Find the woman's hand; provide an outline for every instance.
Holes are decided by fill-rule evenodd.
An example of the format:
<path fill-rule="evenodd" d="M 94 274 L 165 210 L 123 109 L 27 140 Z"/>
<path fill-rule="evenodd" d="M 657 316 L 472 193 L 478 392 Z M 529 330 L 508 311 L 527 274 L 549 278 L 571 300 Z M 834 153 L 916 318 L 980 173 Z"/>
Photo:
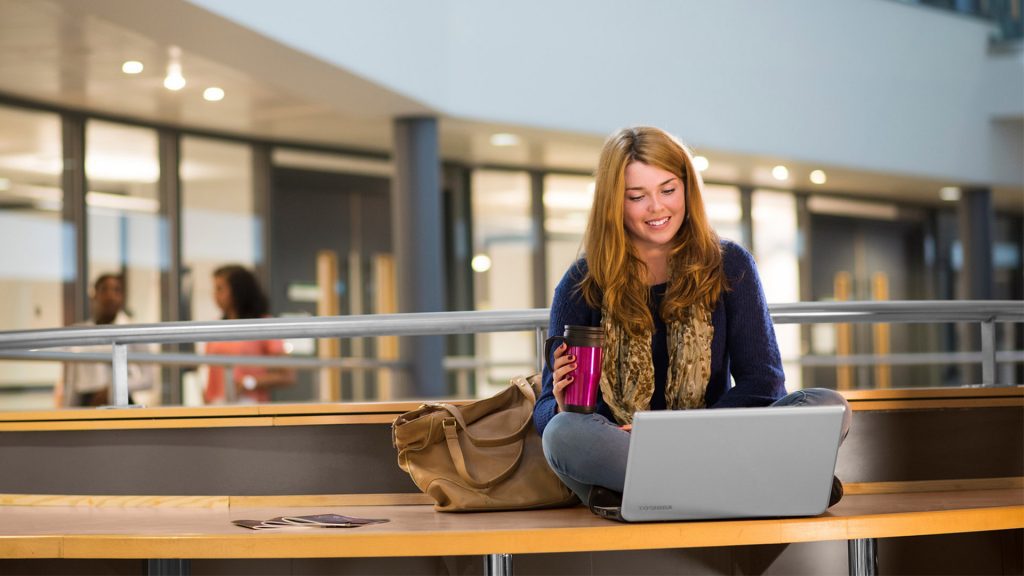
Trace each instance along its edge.
<path fill-rule="evenodd" d="M 570 373 L 576 369 L 576 358 L 567 354 L 567 345 L 563 342 L 559 347 L 554 350 L 554 358 L 552 378 L 553 382 L 553 394 L 556 400 L 559 412 L 564 411 L 564 400 L 565 388 L 573 382 L 573 378 Z"/>

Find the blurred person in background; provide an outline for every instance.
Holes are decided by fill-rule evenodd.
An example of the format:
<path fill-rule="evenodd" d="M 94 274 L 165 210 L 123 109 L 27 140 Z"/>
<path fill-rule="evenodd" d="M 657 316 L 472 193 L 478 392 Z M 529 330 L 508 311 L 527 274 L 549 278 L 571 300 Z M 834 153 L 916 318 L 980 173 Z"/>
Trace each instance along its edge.
<path fill-rule="evenodd" d="M 62 380 L 57 383 L 55 403 L 57 407 L 91 407 L 109 405 L 113 400 L 113 379 L 111 362 L 65 362 Z M 124 309 L 126 297 L 123 275 L 106 273 L 99 276 L 94 284 L 91 300 L 92 319 L 79 326 L 121 325 L 130 323 L 130 318 Z M 153 366 L 128 363 L 129 404 L 134 404 L 132 393 L 152 389 L 155 381 L 155 370 Z M 74 352 L 110 352 L 109 346 L 73 347 Z M 130 345 L 129 350 L 136 352 L 151 352 L 150 346 L 142 345 Z"/>
<path fill-rule="evenodd" d="M 225 265 L 214 271 L 214 298 L 224 320 L 260 318 L 269 317 L 269 303 L 254 274 L 244 267 L 237 265 Z M 272 388 L 291 385 L 296 381 L 293 370 L 281 368 L 269 368 L 254 366 L 235 366 L 232 373 L 236 399 L 243 403 L 261 403 L 270 401 Z M 204 351 L 209 355 L 254 356 L 277 356 L 285 354 L 283 342 L 279 340 L 254 341 L 209 342 Z M 203 396 L 206 404 L 224 403 L 226 399 L 224 366 L 210 366 L 209 374 Z"/>

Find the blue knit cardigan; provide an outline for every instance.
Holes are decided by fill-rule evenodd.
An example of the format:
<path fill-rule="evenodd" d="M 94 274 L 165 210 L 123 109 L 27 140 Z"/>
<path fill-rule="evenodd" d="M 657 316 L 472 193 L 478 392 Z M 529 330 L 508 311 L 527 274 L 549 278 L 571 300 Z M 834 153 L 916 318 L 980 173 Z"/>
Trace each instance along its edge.
<path fill-rule="evenodd" d="M 765 406 L 786 395 L 785 380 L 779 351 L 762 286 L 752 257 L 743 247 L 724 239 L 721 244 L 728 288 L 719 299 L 712 314 L 714 333 L 711 348 L 711 371 L 705 394 L 706 406 L 711 408 Z M 549 335 L 562 334 L 565 325 L 600 326 L 602 312 L 587 305 L 578 286 L 588 270 L 585 261 L 581 259 L 571 266 L 557 286 L 550 314 Z M 665 409 L 665 384 L 668 360 L 665 324 L 657 312 L 668 285 L 651 286 L 650 306 L 656 323 L 651 345 L 655 376 L 655 386 L 651 403 L 651 410 Z M 546 366 L 543 373 L 543 389 L 534 409 L 534 423 L 540 434 L 557 411 L 557 404 L 552 391 L 552 374 Z M 598 412 L 614 422 L 611 412 L 598 393 Z"/>

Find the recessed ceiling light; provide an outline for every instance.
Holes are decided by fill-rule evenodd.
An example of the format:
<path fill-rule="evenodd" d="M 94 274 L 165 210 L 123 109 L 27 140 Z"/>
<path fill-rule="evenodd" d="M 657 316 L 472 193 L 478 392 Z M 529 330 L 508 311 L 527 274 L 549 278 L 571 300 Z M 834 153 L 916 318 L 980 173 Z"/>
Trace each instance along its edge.
<path fill-rule="evenodd" d="M 827 176 L 824 171 L 819 169 L 820 170 L 815 170 L 810 173 L 809 178 L 812 183 L 820 185 L 824 184 L 827 180 Z"/>
<path fill-rule="evenodd" d="M 784 181 L 788 179 L 789 175 L 788 169 L 782 165 L 778 165 L 772 168 L 772 175 L 775 179 L 780 181 Z"/>
<path fill-rule="evenodd" d="M 224 90 L 218 87 L 210 87 L 205 89 L 203 93 L 203 98 L 208 101 L 214 102 L 223 100 L 225 96 Z"/>
<path fill-rule="evenodd" d="M 490 138 L 491 145 L 500 147 L 515 146 L 520 144 L 521 140 L 517 135 L 509 133 L 495 133 Z"/>
<path fill-rule="evenodd" d="M 492 265 L 492 261 L 490 257 L 485 254 L 476 254 L 471 261 L 471 266 L 474 271 L 482 273 L 488 271 Z"/>
<path fill-rule="evenodd" d="M 144 66 L 140 61 L 131 60 L 125 61 L 122 65 L 122 72 L 126 74 L 139 74 L 144 70 Z"/>
<path fill-rule="evenodd" d="M 709 161 L 706 157 L 702 156 L 695 156 L 693 159 L 694 166 L 699 172 L 703 172 L 707 170 L 709 166 Z"/>
<path fill-rule="evenodd" d="M 951 202 L 960 200 L 961 196 L 961 191 L 960 187 L 950 186 L 940 188 L 940 198 L 945 201 L 949 201 Z"/>
<path fill-rule="evenodd" d="M 186 85 L 186 81 L 182 73 L 182 68 L 180 60 L 181 56 L 181 49 L 175 45 L 168 48 L 169 60 L 167 67 L 167 73 L 164 82 L 165 88 L 174 91 L 180 90 Z"/>
<path fill-rule="evenodd" d="M 177 91 L 182 89 L 186 85 L 186 81 L 182 74 L 180 64 L 174 63 L 168 65 L 168 71 L 163 83 L 168 90 Z"/>

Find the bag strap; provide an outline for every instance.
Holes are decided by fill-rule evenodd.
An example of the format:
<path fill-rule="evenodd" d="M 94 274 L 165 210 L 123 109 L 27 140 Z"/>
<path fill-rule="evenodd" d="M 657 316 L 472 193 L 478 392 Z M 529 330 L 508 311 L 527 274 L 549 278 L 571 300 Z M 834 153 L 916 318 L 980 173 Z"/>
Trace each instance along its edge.
<path fill-rule="evenodd" d="M 519 428 L 511 434 L 506 436 L 493 438 L 478 438 L 471 433 L 459 408 L 454 405 L 440 402 L 437 406 L 447 411 L 457 422 L 468 439 L 475 445 L 481 447 L 490 447 L 508 444 L 524 437 L 532 424 L 532 411 Z M 512 380 L 518 390 L 530 401 L 532 407 L 535 403 L 535 397 L 531 386 L 523 378 L 517 378 Z"/>
<path fill-rule="evenodd" d="M 510 466 L 490 480 L 481 482 L 471 476 L 465 464 L 465 459 L 459 443 L 457 431 L 457 422 L 452 419 L 443 419 L 442 425 L 447 445 L 453 462 L 460 477 L 471 486 L 477 489 L 487 489 L 507 479 L 518 467 L 522 460 L 525 441 L 519 444 L 519 449 L 514 460 Z"/>

